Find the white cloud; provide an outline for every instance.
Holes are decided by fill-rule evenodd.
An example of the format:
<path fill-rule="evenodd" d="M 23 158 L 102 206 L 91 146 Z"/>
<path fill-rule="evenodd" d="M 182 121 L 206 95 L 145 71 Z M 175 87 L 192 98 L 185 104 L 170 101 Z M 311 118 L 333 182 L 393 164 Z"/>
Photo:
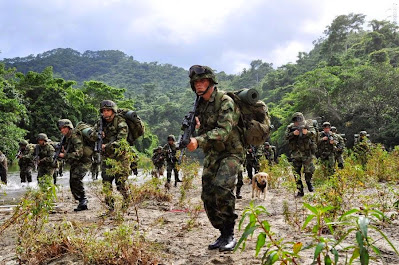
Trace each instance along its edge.
<path fill-rule="evenodd" d="M 300 51 L 308 51 L 312 48 L 310 44 L 306 46 L 307 45 L 302 42 L 296 41 L 291 41 L 283 45 L 281 45 L 277 48 L 272 51 L 267 61 L 271 61 L 276 66 L 280 66 L 287 63 L 295 63 L 297 56 Z"/>

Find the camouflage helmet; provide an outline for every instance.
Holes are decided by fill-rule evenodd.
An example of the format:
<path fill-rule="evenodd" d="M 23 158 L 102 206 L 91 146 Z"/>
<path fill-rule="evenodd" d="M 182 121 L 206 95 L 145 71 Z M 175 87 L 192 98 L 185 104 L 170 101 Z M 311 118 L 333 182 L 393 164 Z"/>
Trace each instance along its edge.
<path fill-rule="evenodd" d="M 292 117 L 292 121 L 294 122 L 299 121 L 297 122 L 301 122 L 305 120 L 304 115 L 300 112 L 296 112 Z"/>
<path fill-rule="evenodd" d="M 71 129 L 75 128 L 74 127 L 72 123 L 69 119 L 60 119 L 57 124 L 59 129 L 61 129 L 63 127 L 67 127 Z"/>
<path fill-rule="evenodd" d="M 161 146 L 159 146 L 158 145 L 157 150 L 160 150 L 164 148 Z"/>
<path fill-rule="evenodd" d="M 167 139 L 168 141 L 171 140 L 176 141 L 175 138 L 175 136 L 173 135 L 168 135 Z"/>
<path fill-rule="evenodd" d="M 361 136 L 367 136 L 367 132 L 366 131 L 362 131 L 358 134 Z"/>
<path fill-rule="evenodd" d="M 334 126 L 331 126 L 331 130 L 332 132 L 336 132 L 337 130 L 338 129 Z"/>
<path fill-rule="evenodd" d="M 327 121 L 323 123 L 322 126 L 323 128 L 327 127 L 331 128 L 331 126 L 330 122 L 327 122 Z"/>
<path fill-rule="evenodd" d="M 103 100 L 100 104 L 100 111 L 101 113 L 103 109 L 109 109 L 113 110 L 114 114 L 115 112 L 116 114 L 118 109 L 116 103 L 110 100 Z"/>
<path fill-rule="evenodd" d="M 266 142 L 265 141 L 264 146 L 270 146 L 270 143 L 268 142 Z"/>
<path fill-rule="evenodd" d="M 27 146 L 28 145 L 28 141 L 27 141 L 23 139 L 23 141 L 22 139 L 19 143 L 19 145 L 23 146 Z"/>
<path fill-rule="evenodd" d="M 37 140 L 39 141 L 40 140 L 49 141 L 49 140 L 46 134 L 44 133 L 39 133 L 37 136 Z"/>
<path fill-rule="evenodd" d="M 201 79 L 210 79 L 213 83 L 214 84 L 218 84 L 216 77 L 213 70 L 210 67 L 206 66 L 196 65 L 194 65 L 190 67 L 189 72 L 190 84 L 193 91 L 195 91 L 194 82 Z"/>

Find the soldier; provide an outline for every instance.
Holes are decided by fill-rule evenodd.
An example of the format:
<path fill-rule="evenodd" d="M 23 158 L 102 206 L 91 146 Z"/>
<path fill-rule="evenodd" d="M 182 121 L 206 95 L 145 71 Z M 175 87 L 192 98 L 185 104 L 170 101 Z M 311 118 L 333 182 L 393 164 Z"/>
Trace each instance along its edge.
<path fill-rule="evenodd" d="M 343 137 L 337 132 L 337 128 L 334 126 L 331 127 L 331 131 L 336 137 L 338 142 L 336 148 L 335 155 L 335 159 L 338 164 L 338 167 L 341 169 L 345 168 L 344 167 L 343 152 L 345 148 L 345 141 Z"/>
<path fill-rule="evenodd" d="M 328 122 L 324 122 L 322 126 L 323 130 L 320 134 L 319 137 L 318 146 L 318 150 L 321 162 L 328 176 L 334 175 L 335 159 L 336 147 L 338 142 L 336 137 L 334 134 L 330 132 L 331 128 L 331 124 Z"/>
<path fill-rule="evenodd" d="M 47 135 L 43 133 L 39 133 L 37 137 L 37 142 L 38 142 L 35 147 L 35 154 L 34 161 L 37 165 L 38 174 L 37 175 L 37 179 L 39 184 L 42 182 L 42 178 L 44 175 L 53 176 L 54 172 L 54 170 L 53 159 L 55 150 L 53 146 L 47 142 L 49 142 Z"/>
<path fill-rule="evenodd" d="M 314 138 L 316 133 L 311 123 L 307 122 L 304 117 L 302 113 L 296 112 L 292 118 L 292 123 L 287 126 L 286 135 L 286 139 L 288 140 L 291 153 L 291 157 L 296 176 L 297 189 L 298 189 L 297 197 L 301 197 L 304 196 L 303 185 L 301 178 L 301 172 L 302 168 L 305 175 L 306 182 L 309 192 L 313 192 L 313 187 L 311 182 L 313 173 L 315 169 L 313 162 L 314 153 L 316 148 L 315 143 L 316 142 Z"/>
<path fill-rule="evenodd" d="M 368 138 L 368 135 L 366 131 L 361 131 L 356 139 L 356 134 L 355 137 L 355 142 L 354 151 L 357 158 L 360 162 L 363 168 L 365 169 L 367 162 L 367 158 L 370 152 L 371 146 L 371 142 Z"/>
<path fill-rule="evenodd" d="M 16 157 L 19 159 L 18 164 L 20 169 L 20 173 L 21 183 L 24 184 L 28 181 L 28 183 L 32 182 L 32 171 L 34 167 L 34 149 L 29 146 L 28 142 L 25 140 L 21 140 L 19 143 L 20 148 Z"/>
<path fill-rule="evenodd" d="M 269 142 L 265 142 L 264 145 L 264 155 L 266 159 L 268 162 L 269 166 L 270 166 L 274 165 L 275 161 L 275 153 L 273 147 L 274 146 L 271 146 Z"/>
<path fill-rule="evenodd" d="M 259 161 L 262 155 L 263 155 L 262 148 L 259 146 L 252 146 L 252 145 L 247 149 L 246 158 L 246 167 L 248 175 L 248 177 L 251 181 L 250 183 L 252 182 L 253 172 L 254 169 L 255 173 L 255 174 L 259 172 L 260 168 L 260 164 Z"/>
<path fill-rule="evenodd" d="M 211 224 L 220 231 L 221 235 L 216 241 L 208 246 L 208 249 L 219 249 L 219 251 L 229 251 L 233 250 L 236 244 L 234 237 L 234 230 L 235 222 L 238 216 L 235 212 L 235 197 L 233 192 L 235 187 L 235 180 L 244 157 L 244 147 L 241 141 L 241 137 L 237 125 L 240 117 L 240 113 L 233 99 L 223 92 L 218 90 L 215 85 L 217 84 L 215 75 L 212 69 L 206 66 L 195 65 L 190 68 L 189 73 L 191 88 L 200 98 L 196 113 L 196 120 L 198 131 L 197 137 L 192 137 L 187 147 L 189 151 L 193 151 L 199 147 L 203 149 L 205 155 L 202 179 L 202 191 L 201 198 L 204 203 L 204 207 Z"/>
<path fill-rule="evenodd" d="M 102 143 L 102 156 L 101 167 L 103 186 L 104 188 L 112 191 L 112 183 L 115 179 L 117 189 L 122 195 L 124 199 L 123 204 L 123 208 L 127 208 L 129 196 L 126 182 L 130 173 L 130 164 L 129 159 L 126 154 L 115 154 L 115 149 L 119 147 L 122 139 L 127 141 L 128 131 L 128 126 L 125 120 L 121 115 L 117 115 L 117 111 L 118 109 L 116 103 L 110 100 L 103 100 L 100 104 L 101 120 L 94 126 L 94 131 L 90 134 L 90 138 L 92 141 L 96 141 L 101 122 L 103 127 L 102 136 L 103 134 Z M 107 174 L 107 169 L 111 169 L 111 165 L 107 165 L 105 161 L 107 158 L 119 161 L 122 165 L 121 171 L 113 175 Z M 114 205 L 115 201 L 112 195 L 107 194 L 105 199 L 106 205 L 107 203 L 109 213 L 114 212 Z"/>
<path fill-rule="evenodd" d="M 179 178 L 179 173 L 177 167 L 177 161 L 176 154 L 177 148 L 175 143 L 175 139 L 174 135 L 169 135 L 167 138 L 168 143 L 163 147 L 164 155 L 166 159 L 167 169 L 167 184 L 169 184 L 171 180 L 172 171 L 173 169 L 175 180 L 174 186 L 176 187 L 177 186 L 177 182 L 182 182 Z"/>
<path fill-rule="evenodd" d="M 131 149 L 134 159 L 133 163 L 132 161 L 130 165 L 131 170 L 135 176 L 138 176 L 138 154 L 137 156 L 136 152 L 133 147 Z"/>
<path fill-rule="evenodd" d="M 157 148 L 153 150 L 153 152 L 152 161 L 155 167 L 156 177 L 158 178 L 162 175 L 163 175 L 164 168 L 165 158 L 163 151 L 163 147 L 162 146 L 158 146 Z"/>
<path fill-rule="evenodd" d="M 7 163 L 7 159 L 5 155 L 0 151 L 0 177 L 1 181 L 5 184 L 7 184 L 7 172 L 8 168 Z"/>
<path fill-rule="evenodd" d="M 78 132 L 74 127 L 72 123 L 69 119 L 62 119 L 58 121 L 58 127 L 60 131 L 65 138 L 65 143 L 61 148 L 62 151 L 59 155 L 60 158 L 65 160 L 70 166 L 70 188 L 74 199 L 79 201 L 78 207 L 73 210 L 76 211 L 82 211 L 88 209 L 87 204 L 88 201 L 86 197 L 83 183 L 83 179 L 86 174 L 90 169 L 91 157 L 92 154 L 85 154 L 84 149 L 84 143 L 82 134 Z"/>

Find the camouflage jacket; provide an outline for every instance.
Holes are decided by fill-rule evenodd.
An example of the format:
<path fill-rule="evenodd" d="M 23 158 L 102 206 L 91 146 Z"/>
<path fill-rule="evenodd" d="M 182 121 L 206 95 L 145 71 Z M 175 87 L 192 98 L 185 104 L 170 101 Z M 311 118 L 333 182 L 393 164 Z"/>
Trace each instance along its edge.
<path fill-rule="evenodd" d="M 176 145 L 174 143 L 171 145 L 168 143 L 164 145 L 163 150 L 163 154 L 166 159 L 166 163 L 169 164 L 175 164 L 177 161 L 176 155 L 177 149 Z"/>
<path fill-rule="evenodd" d="M 73 129 L 69 135 L 65 136 L 64 151 L 64 158 L 67 163 L 72 164 L 79 163 L 83 164 L 87 164 L 91 162 L 91 157 L 88 157 L 84 156 L 84 144 L 83 137 L 80 133 L 75 130 L 77 129 Z"/>
<path fill-rule="evenodd" d="M 264 148 L 264 154 L 266 159 L 271 162 L 274 161 L 274 157 L 275 157 L 274 151 L 272 146 L 269 146 L 269 148 Z"/>
<path fill-rule="evenodd" d="M 29 144 L 23 149 L 19 149 L 20 155 L 18 162 L 19 167 L 26 166 L 32 166 L 33 168 L 34 162 L 34 152 L 35 146 L 31 144 Z"/>
<path fill-rule="evenodd" d="M 339 134 L 334 134 L 334 137 L 335 135 L 337 140 L 336 153 L 342 153 L 345 148 L 345 141 L 343 137 Z"/>
<path fill-rule="evenodd" d="M 336 134 L 331 133 L 327 134 L 325 132 L 321 132 L 319 136 L 318 146 L 318 150 L 319 154 L 322 158 L 328 156 L 336 151 L 336 148 L 338 141 Z M 323 140 L 324 137 L 328 137 L 328 140 Z M 333 140 L 333 144 L 330 143 L 330 140 Z"/>
<path fill-rule="evenodd" d="M 239 159 L 243 159 L 244 152 L 245 152 L 237 126 L 240 116 L 240 112 L 233 99 L 232 99 L 223 92 L 219 92 L 215 87 L 215 90 L 208 101 L 201 99 L 195 115 L 199 117 L 200 125 L 196 139 L 200 148 L 204 150 L 205 155 L 212 155 L 210 154 L 225 156 L 231 154 L 236 155 Z M 217 104 L 217 100 L 222 101 Z M 221 108 L 217 109 L 218 104 Z"/>
<path fill-rule="evenodd" d="M 288 125 L 286 131 L 285 136 L 289 143 L 290 150 L 294 153 L 294 152 L 298 152 L 303 153 L 306 155 L 314 154 L 315 153 L 317 148 L 316 145 L 316 132 L 313 126 L 307 126 L 305 127 L 309 130 L 307 134 L 294 135 L 295 127 L 294 123 L 290 123 L 292 124 Z"/>
<path fill-rule="evenodd" d="M 53 146 L 50 144 L 46 142 L 43 146 L 36 144 L 35 149 L 35 159 L 39 160 L 38 161 L 38 166 L 41 167 L 53 167 L 53 158 L 55 150 Z"/>
<path fill-rule="evenodd" d="M 152 159 L 153 164 L 158 167 L 159 167 L 163 166 L 165 161 L 165 157 L 163 152 L 158 153 L 156 150 L 153 154 Z"/>
<path fill-rule="evenodd" d="M 259 161 L 259 160 L 263 155 L 263 147 L 261 146 L 250 146 L 247 150 L 246 154 L 246 158 L 247 162 L 252 162 Z"/>
<path fill-rule="evenodd" d="M 111 158 L 115 158 L 115 149 L 120 146 L 120 141 L 123 139 L 127 140 L 128 132 L 128 126 L 124 118 L 119 115 L 115 115 L 114 119 L 110 122 L 103 121 L 103 131 L 104 133 L 103 144 L 105 144 L 105 152 L 102 154 L 106 157 Z M 94 142 L 97 140 L 97 132 L 99 127 L 100 121 L 94 126 L 94 129 L 90 136 L 90 140 Z"/>
<path fill-rule="evenodd" d="M 359 138 L 359 140 L 355 143 L 354 147 L 354 151 L 357 153 L 369 153 L 371 148 L 371 141 L 367 138 Z"/>

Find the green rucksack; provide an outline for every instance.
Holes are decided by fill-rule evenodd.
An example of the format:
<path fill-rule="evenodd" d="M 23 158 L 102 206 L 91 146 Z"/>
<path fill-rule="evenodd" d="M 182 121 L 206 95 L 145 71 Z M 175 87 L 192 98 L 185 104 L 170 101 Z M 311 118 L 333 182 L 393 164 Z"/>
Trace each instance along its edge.
<path fill-rule="evenodd" d="M 249 145 L 253 145 L 257 146 L 263 144 L 268 138 L 270 131 L 270 119 L 267 106 L 263 101 L 259 100 L 259 96 L 258 92 L 254 89 L 241 89 L 241 90 L 232 92 L 218 93 L 216 97 L 216 109 L 220 109 L 221 99 L 224 94 L 226 94 L 231 97 L 239 108 L 241 114 L 240 119 L 238 125 L 244 144 Z"/>
<path fill-rule="evenodd" d="M 140 136 L 144 135 L 145 129 L 144 123 L 142 122 L 140 118 L 135 111 L 129 110 L 130 109 L 119 108 L 118 111 L 118 115 L 122 116 L 125 119 L 128 126 L 128 136 L 127 141 L 128 141 L 130 145 L 134 145 L 135 140 L 139 138 Z"/>

